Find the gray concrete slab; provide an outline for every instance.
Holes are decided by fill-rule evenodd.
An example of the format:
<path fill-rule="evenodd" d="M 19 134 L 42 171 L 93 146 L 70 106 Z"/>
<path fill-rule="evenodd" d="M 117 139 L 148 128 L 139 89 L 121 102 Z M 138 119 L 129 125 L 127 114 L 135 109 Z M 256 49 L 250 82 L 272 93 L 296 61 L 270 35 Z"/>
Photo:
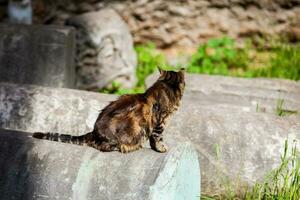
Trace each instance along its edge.
<path fill-rule="evenodd" d="M 157 153 L 150 149 L 143 149 L 139 151 L 127 154 L 122 154 L 118 152 L 103 153 L 92 148 L 49 141 L 45 141 L 34 139 L 29 133 L 4 130 L 0 130 L 0 199 L 7 200 L 39 200 L 43 199 L 76 200 L 129 200 L 144 199 L 155 200 L 159 199 L 164 200 L 174 200 L 185 199 L 196 200 L 200 198 L 200 170 L 196 150 L 188 143 L 174 143 L 168 153 Z"/>
<path fill-rule="evenodd" d="M 24 25 L 0 24 L 0 82 L 24 83 L 29 84 L 33 84 L 45 86 L 74 88 L 75 84 L 75 68 L 74 64 L 75 42 L 75 33 L 74 28 L 54 26 L 32 25 Z"/>

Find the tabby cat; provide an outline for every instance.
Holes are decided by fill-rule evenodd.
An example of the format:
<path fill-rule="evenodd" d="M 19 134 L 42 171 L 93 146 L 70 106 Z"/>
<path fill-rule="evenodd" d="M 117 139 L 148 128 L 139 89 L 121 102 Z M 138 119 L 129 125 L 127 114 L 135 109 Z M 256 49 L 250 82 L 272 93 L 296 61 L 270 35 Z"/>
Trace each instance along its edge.
<path fill-rule="evenodd" d="M 163 138 L 162 134 L 167 120 L 172 113 L 177 110 L 182 97 L 185 85 L 183 68 L 179 72 L 160 70 L 160 76 L 154 84 L 142 94 L 126 95 L 120 96 L 117 100 L 112 102 L 101 111 L 95 123 L 93 131 L 81 136 L 76 136 L 54 133 L 34 133 L 33 137 L 37 138 L 89 146 L 97 149 L 101 151 L 120 151 L 124 153 L 136 150 L 142 147 L 143 142 L 147 139 L 149 139 L 151 148 L 158 152 L 166 152 L 167 148 L 163 142 Z"/>

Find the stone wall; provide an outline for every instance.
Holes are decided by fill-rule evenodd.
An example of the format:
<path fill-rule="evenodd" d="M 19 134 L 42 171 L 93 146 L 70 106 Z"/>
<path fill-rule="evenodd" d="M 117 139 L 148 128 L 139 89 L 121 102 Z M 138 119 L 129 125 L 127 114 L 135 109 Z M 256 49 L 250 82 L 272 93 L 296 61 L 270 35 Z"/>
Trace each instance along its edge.
<path fill-rule="evenodd" d="M 185 46 L 192 46 L 212 37 L 218 37 L 225 34 L 235 38 L 242 38 L 248 36 L 252 37 L 259 36 L 280 34 L 290 29 L 297 21 L 299 29 L 300 13 L 300 7 L 295 6 L 296 2 L 291 1 L 249 0 L 224 0 L 204 1 L 192 0 L 172 2 L 173 1 L 143 1 L 141 0 L 136 3 L 129 3 L 128 8 L 120 6 L 117 8 L 126 20 L 131 28 L 136 43 L 141 43 L 147 41 L 154 41 L 159 47 L 166 47 L 174 45 Z"/>
<path fill-rule="evenodd" d="M 34 22 L 39 23 L 48 23 L 63 24 L 70 16 L 109 7 L 116 9 L 129 25 L 131 31 L 134 37 L 135 43 L 155 42 L 159 47 L 164 48 L 176 46 L 194 46 L 207 39 L 213 37 L 217 37 L 225 34 L 235 38 L 251 37 L 268 35 L 287 34 L 292 41 L 300 40 L 300 0 L 215 0 L 211 1 L 207 0 L 178 0 L 174 1 L 152 0 L 146 0 L 108 1 L 101 1 L 97 0 L 81 1 L 75 0 L 63 1 L 53 1 L 51 5 L 45 1 L 33 0 L 34 11 L 35 15 Z"/>
<path fill-rule="evenodd" d="M 65 20 L 71 16 L 87 12 L 101 9 L 105 7 L 111 7 L 118 11 L 129 25 L 134 38 L 135 43 L 145 43 L 149 41 L 156 43 L 158 47 L 164 48 L 176 46 L 194 46 L 212 37 L 217 37 L 225 34 L 235 38 L 254 37 L 259 36 L 283 34 L 288 35 L 290 40 L 295 41 L 300 40 L 300 0 L 192 0 L 171 1 L 155 0 L 142 0 L 110 1 L 90 0 L 86 1 L 74 0 L 63 1 L 33 0 L 34 12 L 34 23 L 45 23 L 64 24 Z M 0 1 L 0 12 L 5 4 L 5 0 Z M 0 14 L 0 18 L 3 18 L 4 14 Z"/>

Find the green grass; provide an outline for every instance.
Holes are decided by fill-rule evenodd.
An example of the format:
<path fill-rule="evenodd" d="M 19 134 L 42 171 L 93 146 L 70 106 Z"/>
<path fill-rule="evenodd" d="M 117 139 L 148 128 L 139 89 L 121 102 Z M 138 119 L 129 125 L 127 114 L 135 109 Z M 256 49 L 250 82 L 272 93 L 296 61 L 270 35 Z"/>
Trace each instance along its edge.
<path fill-rule="evenodd" d="M 215 74 L 222 75 L 235 75 L 231 71 L 231 69 L 245 69 L 249 61 L 248 56 L 245 50 L 243 49 L 238 50 L 235 45 L 235 41 L 227 37 L 225 37 L 218 39 L 212 39 L 205 43 L 199 46 L 196 53 L 192 55 L 191 60 L 188 66 L 188 72 L 193 73 Z"/>
<path fill-rule="evenodd" d="M 280 78 L 296 80 L 300 80 L 300 45 L 298 44 L 294 46 L 290 45 L 279 45 L 273 48 L 272 52 L 274 53 L 274 56 L 270 58 L 270 61 L 265 68 L 255 69 L 257 70 L 250 71 L 251 77 L 261 77 Z"/>
<path fill-rule="evenodd" d="M 244 48 L 238 48 L 235 41 L 228 37 L 209 39 L 207 42 L 200 45 L 195 53 L 191 57 L 189 62 L 187 65 L 187 71 L 190 73 L 207 74 L 231 76 L 254 78 L 255 77 L 280 78 L 296 80 L 300 80 L 300 44 L 290 45 L 292 44 L 272 43 L 271 48 L 265 49 L 262 41 L 259 47 L 256 47 L 251 41 L 247 41 Z M 165 56 L 156 49 L 155 45 L 150 43 L 146 45 L 140 45 L 135 47 L 138 60 L 138 65 L 136 71 L 137 83 L 133 89 L 122 89 L 118 83 L 113 83 L 111 89 L 103 89 L 99 92 L 120 94 L 137 93 L 141 93 L 145 91 L 145 79 L 152 73 L 156 71 L 158 66 L 165 68 L 169 68 L 171 67 L 167 62 Z"/>
<path fill-rule="evenodd" d="M 251 189 L 245 193 L 244 199 L 248 200 L 257 199 L 271 200 L 275 199 L 280 200 L 300 200 L 300 161 L 299 152 L 297 152 L 296 143 L 295 141 L 293 145 L 289 154 L 288 144 L 286 140 L 283 156 L 282 154 L 281 158 L 281 162 L 280 166 L 271 172 L 265 179 L 263 183 L 258 183 Z"/>
<path fill-rule="evenodd" d="M 280 78 L 296 80 L 300 80 L 300 45 L 298 44 L 294 45 L 278 43 L 274 43 L 271 48 L 267 50 L 260 48 L 254 48 L 250 41 L 245 46 L 245 48 L 237 48 L 234 40 L 227 37 L 212 39 L 205 43 L 200 45 L 196 53 L 192 55 L 191 60 L 188 66 L 188 72 L 193 73 L 199 73 L 221 75 L 230 76 L 247 77 L 252 78 L 257 77 Z"/>
<path fill-rule="evenodd" d="M 221 195 L 216 197 L 202 196 L 201 199 L 204 200 L 217 200 L 221 199 L 228 200 L 240 199 L 247 200 L 300 200 L 300 160 L 299 153 L 297 150 L 295 140 L 293 143 L 292 148 L 288 148 L 288 142 L 286 141 L 283 155 L 281 157 L 281 162 L 279 166 L 268 174 L 261 183 L 257 183 L 251 188 L 246 190 L 240 194 L 236 194 L 232 191 L 228 191 L 226 195 Z"/>

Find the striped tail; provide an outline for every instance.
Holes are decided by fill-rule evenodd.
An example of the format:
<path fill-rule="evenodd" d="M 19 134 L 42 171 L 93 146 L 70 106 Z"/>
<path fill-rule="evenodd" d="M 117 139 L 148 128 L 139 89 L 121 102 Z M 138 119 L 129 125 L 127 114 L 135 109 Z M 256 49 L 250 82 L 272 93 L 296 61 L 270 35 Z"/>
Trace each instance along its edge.
<path fill-rule="evenodd" d="M 76 144 L 79 145 L 83 145 L 87 144 L 88 140 L 89 140 L 92 138 L 93 134 L 93 132 L 91 132 L 81 136 L 74 136 L 65 134 L 53 133 L 49 133 L 35 132 L 34 134 L 33 132 L 33 137 L 38 139 L 42 139 L 46 140 L 55 141 L 66 143 Z"/>

